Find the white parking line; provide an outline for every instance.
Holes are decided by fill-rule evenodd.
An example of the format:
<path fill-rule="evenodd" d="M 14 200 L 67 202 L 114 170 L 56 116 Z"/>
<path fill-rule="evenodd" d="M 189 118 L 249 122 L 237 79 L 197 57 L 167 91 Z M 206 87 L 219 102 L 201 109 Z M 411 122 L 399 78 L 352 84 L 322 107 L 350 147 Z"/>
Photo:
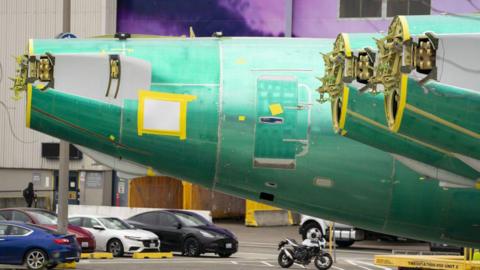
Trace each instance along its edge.
<path fill-rule="evenodd" d="M 265 261 L 262 261 L 263 264 L 269 266 L 269 267 L 273 267 L 273 265 Z"/>
<path fill-rule="evenodd" d="M 275 247 L 279 244 L 273 243 L 268 243 L 252 242 L 240 242 L 239 245 L 242 246 L 251 246 L 268 247 Z"/>
<path fill-rule="evenodd" d="M 273 267 L 273 265 L 265 261 L 263 261 L 261 262 L 267 266 Z"/>
<path fill-rule="evenodd" d="M 253 255 L 251 254 L 258 255 L 264 255 L 277 256 L 278 254 L 269 253 L 255 252 L 237 252 L 236 255 L 240 255 L 244 254 Z"/>
<path fill-rule="evenodd" d="M 362 266 L 358 264 L 353 262 L 354 261 L 349 260 L 345 260 L 346 262 L 350 264 L 366 270 L 373 270 L 369 268 L 368 267 Z"/>
<path fill-rule="evenodd" d="M 218 260 L 212 259 L 181 259 L 144 259 L 146 260 L 138 259 L 117 259 L 113 260 L 97 260 L 93 261 L 81 260 L 78 264 L 102 265 L 119 264 L 155 264 L 162 263 L 166 264 L 173 263 L 188 263 L 195 264 L 193 263 L 220 264 L 238 264 L 238 265 L 246 263 L 251 263 L 258 264 L 259 260 L 252 259 L 248 260 L 234 261 L 223 260 L 217 259 Z M 266 261 L 262 261 L 262 264 L 269 266 L 274 266 Z"/>
<path fill-rule="evenodd" d="M 392 269 L 387 267 L 381 266 L 376 265 L 368 262 L 361 261 L 357 261 L 357 262 L 362 264 L 371 266 L 385 270 L 392 270 Z"/>
<path fill-rule="evenodd" d="M 294 263 L 296 265 L 304 269 L 307 268 L 305 266 L 300 264 Z"/>
<path fill-rule="evenodd" d="M 332 265 L 332 268 L 339 270 L 345 270 L 345 269 L 335 266 Z"/>

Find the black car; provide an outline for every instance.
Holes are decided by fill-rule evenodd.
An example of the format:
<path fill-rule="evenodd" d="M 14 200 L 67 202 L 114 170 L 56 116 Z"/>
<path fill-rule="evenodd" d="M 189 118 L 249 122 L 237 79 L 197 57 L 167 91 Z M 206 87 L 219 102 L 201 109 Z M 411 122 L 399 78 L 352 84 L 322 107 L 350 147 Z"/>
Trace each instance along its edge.
<path fill-rule="evenodd" d="M 200 215 L 189 211 L 173 210 L 161 210 L 142 213 L 129 218 L 127 222 L 135 227 L 153 232 L 158 236 L 161 242 L 161 251 L 178 251 L 187 256 L 198 256 L 204 253 L 215 253 L 222 257 L 228 257 L 238 251 L 238 241 L 234 234 L 227 230 L 219 227 L 210 222 Z"/>

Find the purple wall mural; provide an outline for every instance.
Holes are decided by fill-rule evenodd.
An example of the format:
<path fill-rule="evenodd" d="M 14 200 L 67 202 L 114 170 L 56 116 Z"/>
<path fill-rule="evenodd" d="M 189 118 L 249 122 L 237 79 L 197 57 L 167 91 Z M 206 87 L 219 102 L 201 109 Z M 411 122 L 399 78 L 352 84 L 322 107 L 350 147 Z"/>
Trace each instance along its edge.
<path fill-rule="evenodd" d="M 225 36 L 283 36 L 285 24 L 285 8 L 282 0 L 166 0 L 118 0 L 117 30 L 124 32 L 165 35 L 188 35 L 190 25 L 197 36 L 210 36 L 217 31 L 222 31 Z"/>
<path fill-rule="evenodd" d="M 118 0 L 118 10 L 117 25 L 118 31 L 145 34 L 172 35 L 188 35 L 190 26 L 192 26 L 197 36 L 211 36 L 214 31 L 222 31 L 225 36 L 283 36 L 285 25 L 285 0 Z M 386 30 L 392 18 L 339 18 L 339 0 L 293 0 L 293 19 L 292 34 L 297 37 L 334 37 L 340 32 L 382 32 Z M 431 14 L 448 13 L 467 13 L 480 12 L 480 0 L 431 0 Z"/>

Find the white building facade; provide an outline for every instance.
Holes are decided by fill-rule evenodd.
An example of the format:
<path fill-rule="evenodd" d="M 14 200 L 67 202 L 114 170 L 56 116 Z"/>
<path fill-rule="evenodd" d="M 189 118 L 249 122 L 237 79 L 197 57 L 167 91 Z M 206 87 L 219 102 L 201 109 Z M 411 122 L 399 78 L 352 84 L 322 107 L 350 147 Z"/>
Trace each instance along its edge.
<path fill-rule="evenodd" d="M 25 93 L 20 100 L 13 99 L 14 93 L 10 89 L 12 82 L 8 77 L 14 77 L 16 66 L 14 57 L 25 53 L 29 38 L 54 38 L 68 27 L 71 33 L 83 38 L 116 33 L 116 0 L 0 0 L 0 159 L 0 207 L 25 206 L 21 191 L 32 181 L 38 197 L 38 206 L 52 209 L 55 202 L 56 176 L 59 164 L 58 159 L 42 157 L 42 143 L 59 143 L 57 139 L 29 129 L 25 127 L 26 100 Z M 112 205 L 112 186 L 114 174 L 110 168 L 98 164 L 87 156 L 83 155 L 82 159 L 70 160 L 70 190 L 69 197 L 72 203 L 99 205 Z M 44 151 L 49 148 L 44 145 Z"/>

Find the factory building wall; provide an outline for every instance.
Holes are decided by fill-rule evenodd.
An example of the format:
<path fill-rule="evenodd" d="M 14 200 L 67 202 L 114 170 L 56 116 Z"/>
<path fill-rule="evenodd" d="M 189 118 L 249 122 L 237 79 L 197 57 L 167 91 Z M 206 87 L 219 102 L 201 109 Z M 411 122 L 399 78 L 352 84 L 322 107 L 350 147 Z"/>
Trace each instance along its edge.
<path fill-rule="evenodd" d="M 86 205 L 101 205 L 108 206 L 112 205 L 113 173 L 112 171 L 81 171 L 79 174 L 79 184 L 80 194 L 79 203 Z"/>
<path fill-rule="evenodd" d="M 26 53 L 29 38 L 53 38 L 63 31 L 63 0 L 2 0 L 0 5 L 0 66 L 0 179 L 1 183 L 0 198 L 4 198 L 2 202 L 11 204 L 21 196 L 18 192 L 19 188 L 23 189 L 39 172 L 41 180 L 39 189 L 53 189 L 52 185 L 48 186 L 44 185 L 47 178 L 52 182 L 54 178 L 54 170 L 58 168 L 58 160 L 42 158 L 41 153 L 41 142 L 58 142 L 58 140 L 25 127 L 26 98 L 25 93 L 21 93 L 19 99 L 14 99 L 14 93 L 10 89 L 12 82 L 7 78 L 15 76 L 16 63 L 13 57 Z M 116 0 L 72 0 L 70 17 L 71 31 L 82 37 L 109 34 L 114 34 L 116 26 Z M 70 169 L 78 175 L 83 171 L 101 171 L 104 178 L 103 182 L 111 186 L 111 169 L 97 164 L 89 156 L 83 155 L 83 160 L 70 162 Z M 98 197 L 99 193 L 96 189 L 86 188 L 85 191 L 93 192 L 91 195 L 79 193 L 86 196 L 82 201 L 86 203 L 105 204 L 107 200 L 102 198 L 101 203 Z M 49 194 L 49 200 L 54 201 L 53 192 L 42 191 L 41 195 Z M 107 201 L 111 202 L 110 194 Z"/>
<path fill-rule="evenodd" d="M 335 37 L 341 32 L 355 33 L 358 32 L 362 33 L 373 32 L 385 32 L 392 18 L 387 16 L 387 0 L 382 0 L 381 17 L 365 18 L 340 18 L 340 0 L 323 0 L 319 1 L 303 0 L 293 0 L 293 35 L 299 37 Z M 457 0 L 453 1 L 439 0 L 416 0 L 416 2 L 426 5 L 430 2 L 430 14 L 450 13 L 455 14 L 480 12 L 477 7 L 480 6 L 480 0 Z M 348 1 L 355 2 L 351 0 L 343 0 L 347 3 Z"/>
<path fill-rule="evenodd" d="M 112 34 L 116 33 L 116 24 L 117 2 L 116 0 L 74 0 L 71 4 L 71 32 L 80 37 L 85 38 L 103 35 Z"/>
<path fill-rule="evenodd" d="M 37 197 L 37 206 L 43 208 L 51 209 L 54 196 L 54 178 L 53 171 L 47 170 L 12 169 L 0 169 L 0 180 L 2 187 L 0 194 L 0 208 L 5 207 L 27 206 L 23 197 L 23 189 L 27 187 L 27 183 L 32 182 L 34 183 L 34 187 Z"/>

